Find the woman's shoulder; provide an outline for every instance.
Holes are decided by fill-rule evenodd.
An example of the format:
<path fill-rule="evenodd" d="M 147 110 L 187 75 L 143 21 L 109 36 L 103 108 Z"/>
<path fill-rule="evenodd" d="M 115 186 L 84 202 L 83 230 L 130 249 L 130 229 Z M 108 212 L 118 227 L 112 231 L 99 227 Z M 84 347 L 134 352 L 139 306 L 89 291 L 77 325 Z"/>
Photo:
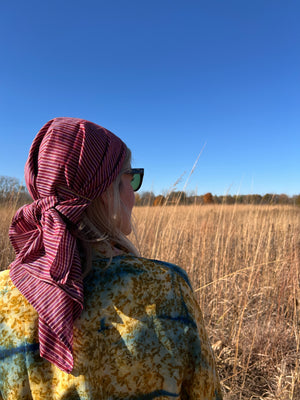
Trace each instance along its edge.
<path fill-rule="evenodd" d="M 12 343 L 17 346 L 20 340 L 23 340 L 25 325 L 28 332 L 31 332 L 31 326 L 35 326 L 37 318 L 37 313 L 20 291 L 16 287 L 12 281 L 9 274 L 9 270 L 0 271 L 0 319 L 2 323 L 0 330 L 0 348 L 4 343 L 6 346 L 8 340 Z"/>
<path fill-rule="evenodd" d="M 10 278 L 9 271 L 7 268 L 6 270 L 0 271 L 0 296 L 4 294 L 6 292 L 14 288 L 14 286 Z"/>
<path fill-rule="evenodd" d="M 173 277 L 175 275 L 183 280 L 191 287 L 191 285 L 187 274 L 185 270 L 179 266 L 175 264 L 160 260 L 155 259 L 151 259 L 140 257 L 133 257 L 133 263 L 141 263 L 143 267 L 146 271 L 155 275 L 157 274 L 157 271 L 161 271 L 162 274 L 169 274 Z"/>
<path fill-rule="evenodd" d="M 0 271 L 0 304 L 1 314 L 7 313 L 11 315 L 14 311 L 18 313 L 21 306 L 24 311 L 26 306 L 32 310 L 32 307 L 22 294 L 17 288 L 12 281 L 10 277 L 10 270 Z"/>
<path fill-rule="evenodd" d="M 130 255 L 114 256 L 107 266 L 109 259 L 95 259 L 91 272 L 85 281 L 84 287 L 85 293 L 85 309 L 89 314 L 90 310 L 95 313 L 99 308 L 108 309 L 120 310 L 127 315 L 138 315 L 141 320 L 145 317 L 145 312 L 151 309 L 155 315 L 166 315 L 174 317 L 181 315 L 184 309 L 186 321 L 192 320 L 193 311 L 195 304 L 193 292 L 187 275 L 185 271 L 177 265 L 159 260 L 151 259 Z M 196 327 L 195 323 L 191 321 L 191 326 Z"/>
<path fill-rule="evenodd" d="M 10 277 L 9 270 L 5 270 L 0 272 L 0 302 L 1 314 L 4 315 L 4 313 L 11 313 L 12 309 L 12 305 L 20 305 L 23 301 L 23 296 L 20 292 L 15 286 Z"/>
<path fill-rule="evenodd" d="M 178 275 L 190 285 L 189 279 L 186 271 L 182 268 L 175 264 L 160 260 L 147 258 L 136 256 L 129 254 L 124 255 L 120 255 L 113 257 L 110 261 L 106 258 L 96 257 L 93 261 L 94 266 L 100 266 L 100 269 L 107 270 L 106 266 L 111 269 L 120 269 L 120 272 L 130 271 L 138 273 L 145 272 L 157 276 L 158 273 L 169 273 Z"/>
<path fill-rule="evenodd" d="M 108 267 L 107 264 L 108 260 L 102 259 L 95 260 L 91 274 L 84 284 L 87 291 L 97 293 L 100 287 L 103 294 L 106 289 L 106 291 L 117 294 L 121 293 L 125 296 L 133 296 L 137 302 L 141 302 L 141 298 L 158 298 L 166 296 L 171 298 L 173 296 L 193 297 L 193 291 L 187 273 L 177 265 L 163 261 L 140 257 L 129 254 L 113 257 Z"/>

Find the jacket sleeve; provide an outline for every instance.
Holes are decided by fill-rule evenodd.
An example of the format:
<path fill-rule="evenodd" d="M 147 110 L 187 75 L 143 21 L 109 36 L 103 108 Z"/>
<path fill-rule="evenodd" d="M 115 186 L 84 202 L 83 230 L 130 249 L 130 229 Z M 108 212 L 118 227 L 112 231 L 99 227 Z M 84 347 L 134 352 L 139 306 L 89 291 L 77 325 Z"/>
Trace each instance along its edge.
<path fill-rule="evenodd" d="M 186 306 L 186 312 L 191 322 L 188 337 L 188 344 L 187 342 L 190 363 L 182 386 L 182 399 L 199 400 L 222 400 L 222 395 L 219 378 L 213 353 L 204 324 L 202 313 L 191 288 L 188 284 L 184 283 L 181 290 L 184 303 Z"/>

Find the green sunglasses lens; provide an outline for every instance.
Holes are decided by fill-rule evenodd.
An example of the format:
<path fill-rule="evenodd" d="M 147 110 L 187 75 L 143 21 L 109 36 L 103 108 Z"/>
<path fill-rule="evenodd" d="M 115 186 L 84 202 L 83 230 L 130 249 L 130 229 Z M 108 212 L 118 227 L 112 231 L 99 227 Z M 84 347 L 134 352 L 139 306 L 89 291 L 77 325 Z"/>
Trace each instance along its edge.
<path fill-rule="evenodd" d="M 138 191 L 142 184 L 144 172 L 144 169 L 140 168 L 141 169 L 131 169 L 130 172 L 132 175 L 131 185 L 134 191 Z"/>
<path fill-rule="evenodd" d="M 140 174 L 137 174 L 137 173 L 133 175 L 133 178 L 131 182 L 131 185 L 134 191 L 138 190 L 138 189 L 140 186 L 141 178 Z"/>

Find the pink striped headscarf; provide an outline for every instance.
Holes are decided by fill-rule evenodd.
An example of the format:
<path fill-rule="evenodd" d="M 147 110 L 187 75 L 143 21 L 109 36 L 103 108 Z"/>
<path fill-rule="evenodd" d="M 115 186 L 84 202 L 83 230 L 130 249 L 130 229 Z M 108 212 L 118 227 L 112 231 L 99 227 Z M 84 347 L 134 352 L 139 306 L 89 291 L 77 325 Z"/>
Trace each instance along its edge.
<path fill-rule="evenodd" d="M 10 268 L 10 277 L 15 285 L 36 310 L 39 315 L 39 333 L 40 355 L 69 374 L 73 368 L 73 322 L 81 313 L 83 306 L 83 287 L 80 258 L 75 239 L 67 228 L 66 221 L 75 224 L 79 223 L 82 214 L 92 200 L 101 195 L 116 178 L 122 167 L 126 153 L 126 146 L 119 138 L 109 131 L 95 124 L 85 120 L 72 118 L 57 118 L 48 122 L 38 133 L 32 144 L 25 168 L 26 184 L 34 202 L 19 209 L 13 219 L 9 233 L 10 239 L 16 253 L 16 257 Z"/>

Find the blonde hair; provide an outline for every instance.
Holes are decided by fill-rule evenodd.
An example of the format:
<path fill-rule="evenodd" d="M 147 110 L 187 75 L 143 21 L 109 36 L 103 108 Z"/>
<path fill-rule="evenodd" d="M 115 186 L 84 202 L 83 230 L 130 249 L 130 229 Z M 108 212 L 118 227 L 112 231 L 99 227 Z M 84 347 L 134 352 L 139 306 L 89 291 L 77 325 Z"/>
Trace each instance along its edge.
<path fill-rule="evenodd" d="M 86 276 L 90 271 L 92 267 L 92 258 L 94 253 L 97 253 L 100 257 L 109 258 L 108 266 L 115 254 L 115 249 L 119 249 L 125 253 L 130 253 L 137 256 L 141 255 L 131 242 L 122 232 L 119 227 L 121 209 L 127 213 L 126 206 L 122 203 L 120 196 L 120 187 L 122 175 L 131 168 L 131 152 L 127 147 L 126 156 L 121 171 L 110 188 L 99 197 L 92 202 L 83 215 L 81 222 L 79 226 L 77 235 L 79 248 L 83 255 L 82 259 L 83 275 Z M 132 229 L 134 230 L 131 219 L 130 220 Z M 108 201 L 104 202 L 104 195 Z"/>

